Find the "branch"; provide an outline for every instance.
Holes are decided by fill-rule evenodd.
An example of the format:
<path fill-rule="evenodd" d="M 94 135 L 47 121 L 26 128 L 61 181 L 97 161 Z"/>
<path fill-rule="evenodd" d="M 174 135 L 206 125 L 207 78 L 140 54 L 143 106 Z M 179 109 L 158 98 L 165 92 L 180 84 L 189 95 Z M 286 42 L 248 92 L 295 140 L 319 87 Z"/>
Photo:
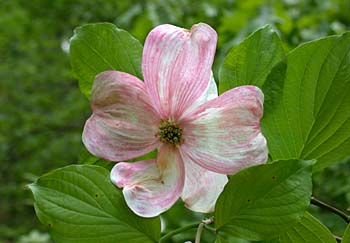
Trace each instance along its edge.
<path fill-rule="evenodd" d="M 348 223 L 350 223 L 350 216 L 346 214 L 342 211 L 330 205 L 326 204 L 326 203 L 321 201 L 313 196 L 312 195 L 310 203 L 319 207 L 330 211 L 339 216 L 343 219 Z"/>
<path fill-rule="evenodd" d="M 202 221 L 199 225 L 197 231 L 196 236 L 195 243 L 200 243 L 201 236 L 203 229 L 204 226 L 208 224 L 210 224 L 214 222 L 214 217 L 211 217 L 211 218 L 203 220 Z"/>
<path fill-rule="evenodd" d="M 175 235 L 188 230 L 198 227 L 196 237 L 196 241 L 194 242 L 200 242 L 200 239 L 201 235 L 204 225 L 210 224 L 214 222 L 214 218 L 212 216 L 211 218 L 203 220 L 202 221 L 201 223 L 196 223 L 192 224 L 182 227 L 170 232 L 162 237 L 161 238 L 159 242 L 160 243 L 164 243 L 169 239 Z"/>
<path fill-rule="evenodd" d="M 201 236 L 203 229 L 204 223 L 200 223 L 197 230 L 195 241 L 195 243 L 200 243 Z"/>

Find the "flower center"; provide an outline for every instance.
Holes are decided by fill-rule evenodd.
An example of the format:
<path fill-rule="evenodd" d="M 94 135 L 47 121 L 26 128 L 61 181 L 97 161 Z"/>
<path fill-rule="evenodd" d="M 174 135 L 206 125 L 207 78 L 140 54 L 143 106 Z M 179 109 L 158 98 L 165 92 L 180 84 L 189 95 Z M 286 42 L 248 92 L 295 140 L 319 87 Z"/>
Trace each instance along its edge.
<path fill-rule="evenodd" d="M 164 143 L 167 143 L 175 145 L 179 145 L 182 143 L 182 139 L 181 138 L 183 130 L 182 129 L 177 123 L 169 119 L 167 120 L 162 120 L 160 124 L 158 134 L 160 138 L 160 141 Z"/>

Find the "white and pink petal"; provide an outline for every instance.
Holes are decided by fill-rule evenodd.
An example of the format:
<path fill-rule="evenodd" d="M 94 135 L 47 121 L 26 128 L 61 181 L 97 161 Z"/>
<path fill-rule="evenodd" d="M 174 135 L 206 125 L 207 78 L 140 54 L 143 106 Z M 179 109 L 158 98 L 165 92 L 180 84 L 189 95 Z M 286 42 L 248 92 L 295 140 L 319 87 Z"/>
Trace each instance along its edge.
<path fill-rule="evenodd" d="M 211 100 L 200 107 L 197 111 L 186 117 L 182 124 L 183 130 L 184 143 L 181 147 L 182 153 L 199 165 L 214 172 L 225 174 L 233 174 L 245 168 L 266 162 L 268 153 L 266 141 L 261 132 L 260 126 L 260 122 L 263 112 L 263 95 L 260 89 L 254 86 L 241 86 L 226 92 L 217 98 Z"/>
<path fill-rule="evenodd" d="M 113 161 L 117 161 L 126 160 L 141 156 L 155 149 L 158 144 L 158 140 L 156 136 L 160 119 L 155 112 L 150 103 L 150 100 L 146 92 L 144 83 L 137 78 L 129 74 L 116 71 L 107 71 L 96 76 L 93 87 L 91 101 L 91 105 L 93 112 L 92 116 L 86 122 L 83 133 L 83 142 L 89 152 L 98 157 Z"/>
<path fill-rule="evenodd" d="M 192 161 L 183 153 L 182 157 L 184 161 L 186 174 L 184 188 L 181 197 L 184 202 L 186 207 L 196 212 L 208 213 L 214 211 L 215 204 L 217 199 L 223 190 L 228 180 L 227 176 L 223 174 L 219 174 L 208 170 L 198 165 Z"/>
<path fill-rule="evenodd" d="M 119 163 L 115 165 L 111 172 L 111 179 L 113 183 L 119 187 L 123 187 L 123 194 L 127 204 L 132 211 L 136 214 L 143 217 L 154 217 L 169 209 L 177 200 L 180 196 L 184 186 L 185 174 L 183 162 L 178 150 L 172 146 L 162 145 L 159 150 L 157 160 L 149 160 L 132 163 Z"/>
<path fill-rule="evenodd" d="M 217 97 L 218 97 L 218 91 L 216 83 L 214 78 L 213 73 L 211 73 L 210 80 L 207 87 L 200 97 L 187 108 L 186 111 L 182 114 L 181 115 L 178 120 L 180 121 L 188 115 L 192 113 L 202 105 L 208 101 Z"/>
<path fill-rule="evenodd" d="M 202 23 L 192 26 L 191 31 L 171 25 L 161 25 L 152 30 L 147 37 L 145 42 L 142 61 L 142 66 L 143 74 L 148 92 L 157 111 L 163 115 L 163 118 L 169 118 L 176 120 L 200 98 L 208 86 L 210 80 L 211 68 L 213 61 L 216 47 L 217 35 L 215 31 L 208 25 Z"/>

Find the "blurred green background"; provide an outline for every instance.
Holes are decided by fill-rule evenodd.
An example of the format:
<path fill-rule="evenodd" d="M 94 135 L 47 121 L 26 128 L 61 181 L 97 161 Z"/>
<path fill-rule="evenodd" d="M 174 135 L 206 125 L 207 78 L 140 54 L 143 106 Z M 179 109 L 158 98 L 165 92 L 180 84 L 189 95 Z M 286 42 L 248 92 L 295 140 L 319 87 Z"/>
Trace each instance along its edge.
<path fill-rule="evenodd" d="M 222 59 L 230 48 L 256 29 L 267 24 L 272 25 L 279 33 L 288 50 L 303 42 L 330 35 L 342 33 L 350 28 L 350 0 L 267 0 L 263 1 L 253 0 L 214 0 L 210 1 L 188 0 L 97 0 L 93 1 L 79 0 L 0 0 L 0 107 L 0 243 L 45 243 L 52 242 L 47 233 L 47 229 L 40 225 L 34 214 L 32 195 L 25 186 L 42 174 L 52 169 L 76 162 L 79 154 L 82 149 L 81 134 L 84 123 L 90 113 L 88 102 L 80 92 L 69 63 L 69 39 L 72 35 L 74 28 L 85 23 L 100 22 L 111 22 L 130 32 L 142 42 L 152 27 L 163 23 L 170 23 L 189 28 L 193 23 L 206 22 L 218 32 L 219 38 L 217 54 L 214 70 L 215 75 Z M 314 176 L 314 195 L 344 210 L 350 206 L 350 164 L 344 161 Z M 189 212 L 180 203 L 162 217 L 167 226 L 167 230 L 201 220 L 205 216 Z M 341 235 L 345 225 L 339 218 L 315 208 L 310 209 L 336 234 Z M 175 237 L 174 242 L 182 242 L 193 239 L 195 231 Z M 213 242 L 214 236 L 209 233 L 205 233 L 206 242 Z"/>

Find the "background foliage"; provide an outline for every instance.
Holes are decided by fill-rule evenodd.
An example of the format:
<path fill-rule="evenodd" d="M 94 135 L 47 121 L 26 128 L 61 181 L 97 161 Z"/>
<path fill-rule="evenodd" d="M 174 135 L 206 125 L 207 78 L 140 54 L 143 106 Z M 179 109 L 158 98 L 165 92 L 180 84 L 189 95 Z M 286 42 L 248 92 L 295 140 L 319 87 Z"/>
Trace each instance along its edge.
<path fill-rule="evenodd" d="M 45 233 L 47 229 L 39 224 L 34 214 L 32 196 L 25 187 L 40 175 L 52 169 L 76 162 L 77 156 L 82 149 L 81 138 L 82 127 L 90 112 L 88 101 L 79 91 L 77 82 L 71 71 L 68 54 L 69 40 L 73 33 L 74 28 L 85 23 L 102 22 L 112 22 L 122 29 L 126 29 L 142 42 L 151 28 L 162 23 L 170 23 L 189 28 L 193 23 L 205 22 L 214 27 L 219 35 L 219 40 L 214 73 L 218 73 L 217 67 L 230 48 L 256 29 L 268 24 L 278 31 L 286 49 L 290 49 L 303 42 L 333 34 L 338 34 L 350 29 L 350 0 L 330 0 L 326 1 L 306 0 L 263 1 L 253 0 L 238 1 L 230 0 L 201 1 L 197 0 L 171 0 L 131 1 L 99 0 L 94 1 L 72 0 L 58 0 L 54 1 L 36 0 L 31 1 L 17 0 L 0 0 L 0 7 L 0 93 L 1 110 L 0 115 L 0 207 L 0 242 L 37 243 L 51 242 L 49 236 Z M 314 194 L 324 200 L 344 209 L 350 206 L 350 164 L 345 162 L 326 169 L 314 176 Z M 169 229 L 188 224 L 190 220 L 200 220 L 203 215 L 190 213 L 180 203 L 163 215 L 163 220 Z M 317 212 L 318 218 L 328 226 L 336 234 L 341 234 L 345 227 L 341 220 L 332 215 Z M 193 238 L 194 231 L 174 237 L 177 243 Z M 213 236 L 209 234 L 201 237 L 209 242 L 213 242 Z"/>

